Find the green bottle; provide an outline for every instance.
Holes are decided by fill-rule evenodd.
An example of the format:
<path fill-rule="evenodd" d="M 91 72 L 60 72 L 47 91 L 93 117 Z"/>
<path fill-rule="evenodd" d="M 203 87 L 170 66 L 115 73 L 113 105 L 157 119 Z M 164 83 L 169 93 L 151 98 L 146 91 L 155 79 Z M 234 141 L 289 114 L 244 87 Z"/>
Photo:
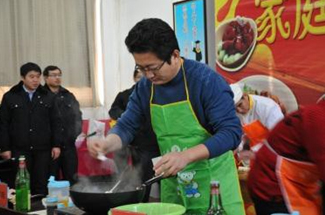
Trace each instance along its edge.
<path fill-rule="evenodd" d="M 210 203 L 209 208 L 206 215 L 226 215 L 226 213 L 222 205 L 221 197 L 220 192 L 220 183 L 217 181 L 211 181 L 210 184 Z"/>
<path fill-rule="evenodd" d="M 23 212 L 27 212 L 29 211 L 31 206 L 30 199 L 30 178 L 26 165 L 26 161 L 24 156 L 20 156 L 19 159 L 19 168 L 17 173 L 15 182 L 16 196 L 16 201 L 15 210 L 18 211 Z"/>

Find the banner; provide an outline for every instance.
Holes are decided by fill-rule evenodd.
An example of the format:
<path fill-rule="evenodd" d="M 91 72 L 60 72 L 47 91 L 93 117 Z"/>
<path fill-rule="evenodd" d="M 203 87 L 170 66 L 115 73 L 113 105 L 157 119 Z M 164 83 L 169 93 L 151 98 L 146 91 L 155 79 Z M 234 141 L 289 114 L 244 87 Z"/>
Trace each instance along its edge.
<path fill-rule="evenodd" d="M 305 105 L 315 103 L 325 94 L 325 71 L 324 67 L 325 47 L 325 0 L 298 0 L 294 1 L 276 0 L 215 0 L 216 42 L 216 70 L 226 78 L 229 83 L 239 82 L 245 91 L 251 93 L 271 95 L 286 107 L 287 114 Z"/>

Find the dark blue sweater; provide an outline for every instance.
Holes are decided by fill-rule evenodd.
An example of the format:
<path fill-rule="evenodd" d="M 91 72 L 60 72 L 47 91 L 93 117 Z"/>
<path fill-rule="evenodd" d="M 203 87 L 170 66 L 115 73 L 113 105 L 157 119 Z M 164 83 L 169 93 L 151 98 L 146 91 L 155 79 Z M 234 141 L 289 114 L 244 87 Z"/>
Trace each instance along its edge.
<path fill-rule="evenodd" d="M 222 76 L 217 73 L 206 65 L 192 60 L 184 59 L 184 66 L 191 104 L 200 123 L 212 136 L 203 143 L 208 149 L 210 154 L 210 158 L 218 156 L 229 150 L 235 149 L 240 142 L 242 132 L 240 122 L 235 113 L 235 109 L 233 101 L 233 95 L 231 89 Z M 137 130 L 146 117 L 150 117 L 150 108 L 151 82 L 143 77 L 137 84 L 131 96 L 126 110 L 115 126 L 111 129 L 110 133 L 117 134 L 122 140 L 123 144 L 127 144 L 131 142 Z M 174 79 L 163 85 L 158 85 L 154 86 L 155 91 L 153 103 L 162 105 L 187 99 L 186 98 L 182 69 L 180 70 Z"/>

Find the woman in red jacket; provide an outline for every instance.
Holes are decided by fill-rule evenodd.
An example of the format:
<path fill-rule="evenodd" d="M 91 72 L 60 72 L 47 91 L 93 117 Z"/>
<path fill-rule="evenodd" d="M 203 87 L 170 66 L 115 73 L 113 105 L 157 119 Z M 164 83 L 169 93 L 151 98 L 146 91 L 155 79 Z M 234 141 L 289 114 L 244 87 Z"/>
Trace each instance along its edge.
<path fill-rule="evenodd" d="M 301 215 L 317 215 L 322 214 L 322 209 L 321 205 L 322 197 L 320 193 L 320 182 L 325 182 L 325 134 L 324 130 L 325 124 L 325 102 L 324 100 L 315 105 L 307 106 L 285 117 L 271 132 L 267 140 L 260 150 L 256 153 L 256 159 L 250 173 L 248 181 L 248 187 L 255 205 L 256 211 L 258 215 L 268 215 L 273 213 L 299 211 Z"/>

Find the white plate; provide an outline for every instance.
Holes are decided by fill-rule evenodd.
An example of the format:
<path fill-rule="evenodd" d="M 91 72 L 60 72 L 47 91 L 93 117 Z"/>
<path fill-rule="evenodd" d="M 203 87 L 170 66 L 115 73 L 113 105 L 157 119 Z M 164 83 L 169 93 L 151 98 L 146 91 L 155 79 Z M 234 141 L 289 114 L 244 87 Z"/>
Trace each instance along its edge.
<path fill-rule="evenodd" d="M 215 49 L 216 55 L 216 63 L 224 70 L 230 72 L 235 72 L 239 70 L 246 65 L 255 48 L 256 43 L 257 39 L 257 26 L 254 20 L 250 18 L 242 17 L 238 17 L 231 19 L 226 20 L 221 23 L 220 24 L 216 29 L 215 36 L 216 45 Z M 222 38 L 227 26 L 231 23 L 230 22 L 238 20 L 239 19 L 244 20 L 244 21 L 249 23 L 254 33 L 253 43 L 249 46 L 251 46 L 248 50 L 246 54 L 238 60 L 231 64 L 235 64 L 240 61 L 236 67 L 226 67 L 228 66 L 222 64 L 218 59 L 218 43 L 223 40 L 222 39 Z M 241 58 L 245 58 L 244 60 Z"/>
<path fill-rule="evenodd" d="M 259 93 L 264 90 L 268 91 L 272 94 L 278 97 L 283 104 L 285 105 L 287 112 L 288 113 L 289 113 L 298 109 L 298 104 L 295 96 L 291 90 L 286 84 L 279 80 L 271 76 L 259 75 L 252 75 L 254 76 L 249 76 L 238 81 L 238 82 L 242 88 L 243 87 L 245 83 L 246 85 L 254 90 L 257 90 Z"/>

